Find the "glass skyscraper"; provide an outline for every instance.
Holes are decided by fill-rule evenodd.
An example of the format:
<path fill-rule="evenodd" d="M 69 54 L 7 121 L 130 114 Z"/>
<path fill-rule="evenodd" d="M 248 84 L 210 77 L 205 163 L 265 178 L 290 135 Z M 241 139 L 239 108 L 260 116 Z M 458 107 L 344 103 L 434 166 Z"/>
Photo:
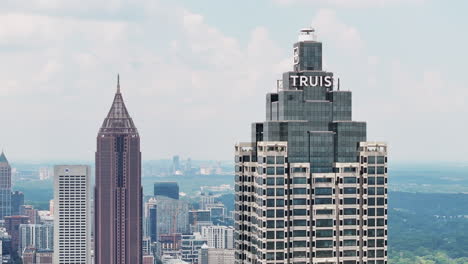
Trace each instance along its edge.
<path fill-rule="evenodd" d="M 3 151 L 0 155 L 0 220 L 3 220 L 5 216 L 10 216 L 12 211 L 11 206 L 11 167 Z"/>
<path fill-rule="evenodd" d="M 277 85 L 277 92 L 266 94 L 266 121 L 252 124 L 252 142 L 237 144 L 235 148 L 236 174 L 235 219 L 236 263 L 284 263 L 305 264 L 314 263 L 359 264 L 383 264 L 387 262 L 387 147 L 384 143 L 366 142 L 366 122 L 352 121 L 352 107 L 351 92 L 340 90 L 339 81 L 332 79 L 334 73 L 322 70 L 322 43 L 317 41 L 313 29 L 303 29 L 300 33 L 298 42 L 293 45 L 294 63 L 293 71 L 285 72 Z"/>

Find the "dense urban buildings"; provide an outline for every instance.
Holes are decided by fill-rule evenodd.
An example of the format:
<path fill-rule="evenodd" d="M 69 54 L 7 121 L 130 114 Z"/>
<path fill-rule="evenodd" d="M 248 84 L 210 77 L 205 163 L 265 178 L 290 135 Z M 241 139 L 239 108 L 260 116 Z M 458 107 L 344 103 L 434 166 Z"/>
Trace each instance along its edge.
<path fill-rule="evenodd" d="M 52 251 L 53 249 L 54 232 L 52 224 L 21 224 L 19 228 L 20 238 L 19 251 L 22 252 L 27 248 L 33 248 L 39 250 L 45 250 Z"/>
<path fill-rule="evenodd" d="M 4 219 L 4 217 L 12 215 L 11 214 L 11 167 L 3 151 L 0 155 L 0 220 Z"/>
<path fill-rule="evenodd" d="M 177 183 L 175 182 L 156 182 L 154 185 L 154 196 L 163 196 L 178 200 L 179 198 L 179 187 Z"/>
<path fill-rule="evenodd" d="M 62 165 L 54 167 L 54 231 L 54 263 L 61 264 L 87 264 L 91 262 L 90 254 L 91 249 L 90 245 L 91 241 L 90 191 L 91 171 L 90 167 L 85 165 Z"/>
<path fill-rule="evenodd" d="M 212 248 L 211 248 L 205 244 L 206 245 L 203 245 L 199 254 L 199 259 L 198 264 L 234 264 L 235 262 L 235 251 L 234 249 Z"/>
<path fill-rule="evenodd" d="M 110 110 L 101 127 L 97 136 L 96 166 L 95 203 L 95 230 L 94 234 L 95 242 L 95 264 L 137 264 L 142 263 L 142 209 L 141 162 L 140 139 L 137 129 L 125 106 L 120 89 L 120 83 L 118 79 L 116 94 Z"/>
<path fill-rule="evenodd" d="M 266 95 L 266 121 L 252 124 L 252 142 L 237 144 L 235 148 L 236 171 L 235 176 L 235 230 L 236 263 L 289 263 L 382 264 L 387 263 L 387 146 L 383 143 L 366 142 L 366 122 L 352 121 L 351 92 L 340 90 L 339 80 L 332 80 L 333 73 L 322 70 L 322 43 L 317 41 L 313 29 L 305 29 L 300 32 L 299 41 L 294 44 L 294 70 L 283 74 L 283 79 L 278 82 L 277 92 Z"/>

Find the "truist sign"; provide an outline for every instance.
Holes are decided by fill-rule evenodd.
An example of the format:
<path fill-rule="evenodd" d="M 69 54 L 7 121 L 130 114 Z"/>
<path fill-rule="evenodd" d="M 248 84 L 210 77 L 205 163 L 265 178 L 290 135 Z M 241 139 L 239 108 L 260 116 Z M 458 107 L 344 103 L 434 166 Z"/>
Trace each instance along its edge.
<path fill-rule="evenodd" d="M 333 83 L 333 77 L 331 76 L 302 76 L 292 75 L 289 77 L 292 84 L 292 86 L 296 86 L 303 87 L 307 86 L 316 87 L 318 86 L 323 87 L 332 87 Z"/>

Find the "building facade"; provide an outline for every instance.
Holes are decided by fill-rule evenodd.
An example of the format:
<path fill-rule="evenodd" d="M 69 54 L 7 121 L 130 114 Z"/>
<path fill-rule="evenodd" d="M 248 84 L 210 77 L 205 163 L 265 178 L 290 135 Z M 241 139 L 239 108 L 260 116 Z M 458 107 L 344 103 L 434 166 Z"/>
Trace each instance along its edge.
<path fill-rule="evenodd" d="M 211 248 L 223 248 L 230 249 L 234 248 L 234 228 L 226 226 L 217 226 L 211 225 L 213 226 L 205 226 L 201 227 L 201 234 L 203 238 L 207 240 L 207 246 Z"/>
<path fill-rule="evenodd" d="M 20 238 L 19 249 L 22 253 L 26 248 L 30 247 L 34 248 L 38 250 L 53 250 L 53 240 L 54 238 L 53 225 L 49 224 L 23 224 L 19 226 Z"/>
<path fill-rule="evenodd" d="M 204 245 L 203 245 L 200 251 L 199 258 L 199 264 L 234 264 L 235 262 L 235 250 L 233 249 L 211 248 L 209 248 L 206 244 Z"/>
<path fill-rule="evenodd" d="M 100 129 L 97 137 L 96 168 L 95 205 L 94 209 L 95 221 L 95 264 L 142 264 L 142 209 L 141 163 L 140 140 L 138 132 L 126 108 L 120 89 L 120 84 L 118 80 L 117 89 L 111 108 Z"/>
<path fill-rule="evenodd" d="M 54 200 L 55 204 L 54 209 L 54 263 L 59 264 L 86 264 L 91 262 L 90 253 L 91 249 L 90 245 L 91 241 L 90 191 L 91 171 L 90 167 L 85 165 L 59 165 L 54 167 Z"/>
<path fill-rule="evenodd" d="M 317 41 L 313 29 L 305 29 L 300 32 L 299 40 L 294 46 L 294 71 L 283 73 L 283 79 L 278 82 L 277 92 L 268 94 L 266 98 L 266 121 L 252 124 L 252 142 L 237 144 L 235 148 L 236 171 L 235 175 L 235 235 L 236 263 L 288 263 L 301 264 L 318 263 L 351 264 L 387 264 L 387 147 L 384 143 L 366 142 L 366 123 L 352 121 L 351 92 L 340 90 L 339 83 L 332 78 L 333 73 L 322 70 L 322 43 Z"/>
<path fill-rule="evenodd" d="M 156 182 L 154 185 L 154 196 L 163 196 L 178 200 L 179 198 L 179 187 L 177 183 L 178 182 Z"/>
<path fill-rule="evenodd" d="M 21 224 L 28 224 L 29 222 L 29 217 L 27 216 L 6 216 L 5 219 L 5 228 L 8 234 L 10 235 L 11 239 L 10 250 L 11 248 L 10 254 L 13 255 L 17 254 L 21 257 L 21 252 L 19 252 L 20 236 L 19 228 Z"/>
<path fill-rule="evenodd" d="M 0 220 L 4 219 L 4 217 L 12 215 L 11 212 L 11 167 L 3 151 L 0 155 Z"/>
<path fill-rule="evenodd" d="M 13 191 L 11 197 L 11 215 L 20 215 L 20 212 L 21 208 L 24 204 L 24 195 L 23 193 L 18 191 Z"/>

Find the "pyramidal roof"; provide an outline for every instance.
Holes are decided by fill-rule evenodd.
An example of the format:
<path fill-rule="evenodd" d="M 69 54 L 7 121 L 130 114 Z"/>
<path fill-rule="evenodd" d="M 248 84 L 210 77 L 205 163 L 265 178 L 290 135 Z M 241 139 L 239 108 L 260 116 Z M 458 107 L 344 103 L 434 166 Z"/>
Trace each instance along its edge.
<path fill-rule="evenodd" d="M 120 91 L 120 81 L 118 75 L 117 87 L 117 91 L 115 95 L 114 100 L 107 116 L 102 124 L 100 132 L 112 132 L 133 133 L 137 133 L 137 130 L 134 124 L 132 119 L 129 114 L 125 105 L 122 95 Z"/>
<path fill-rule="evenodd" d="M 8 161 L 3 151 L 2 151 L 0 155 L 0 163 L 8 163 Z"/>

